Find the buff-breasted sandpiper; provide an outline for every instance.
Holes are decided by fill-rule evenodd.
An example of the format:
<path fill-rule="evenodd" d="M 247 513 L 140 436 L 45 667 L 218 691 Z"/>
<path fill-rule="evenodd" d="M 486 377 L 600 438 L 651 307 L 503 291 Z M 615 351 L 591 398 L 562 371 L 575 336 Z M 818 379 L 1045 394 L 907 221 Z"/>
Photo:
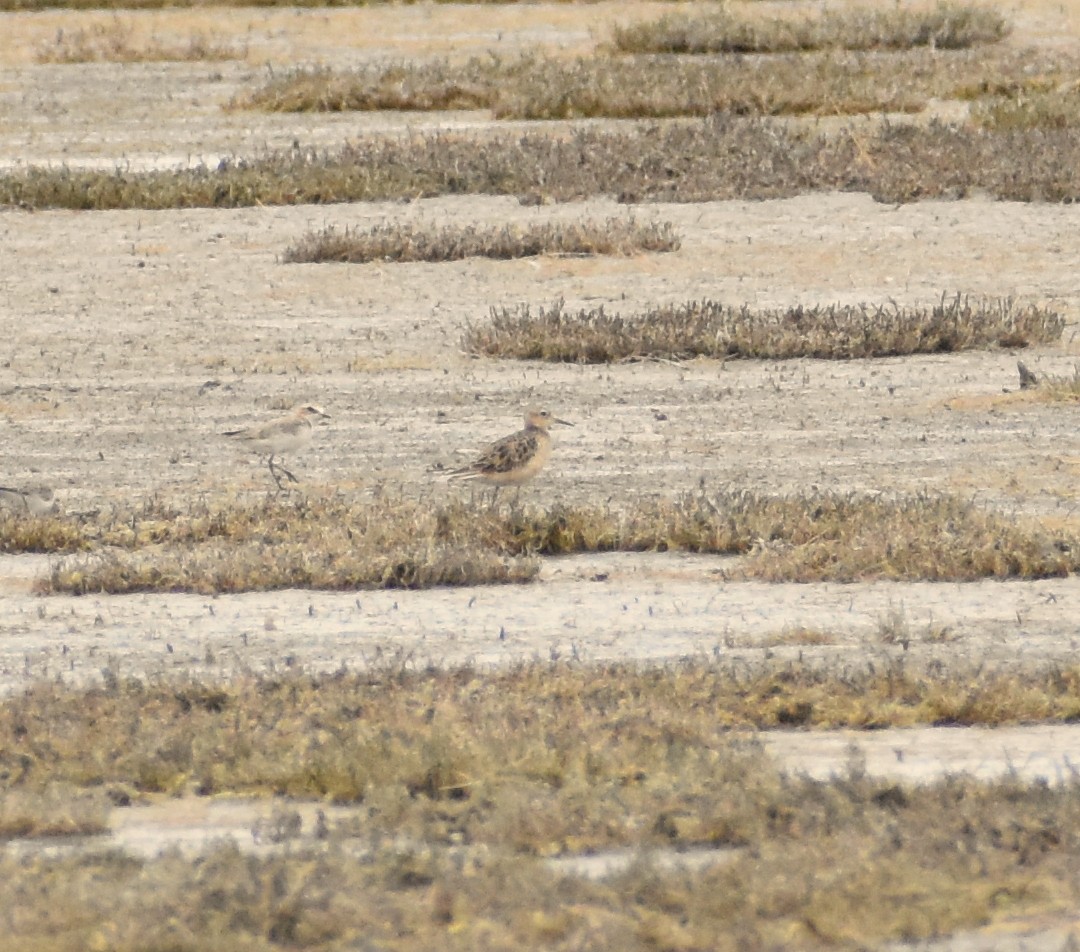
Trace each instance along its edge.
<path fill-rule="evenodd" d="M 520 486 L 535 477 L 549 459 L 553 440 L 548 431 L 552 424 L 574 426 L 567 421 L 554 417 L 549 411 L 531 408 L 526 412 L 524 428 L 491 444 L 471 464 L 449 471 L 447 475 L 450 480 L 478 480 L 494 487 L 493 499 L 501 487 L 509 485 Z"/>

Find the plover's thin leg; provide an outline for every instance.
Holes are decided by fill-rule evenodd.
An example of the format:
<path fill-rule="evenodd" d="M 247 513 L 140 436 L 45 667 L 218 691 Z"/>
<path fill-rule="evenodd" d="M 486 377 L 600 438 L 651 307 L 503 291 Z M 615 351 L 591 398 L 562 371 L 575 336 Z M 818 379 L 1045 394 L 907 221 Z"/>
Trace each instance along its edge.
<path fill-rule="evenodd" d="M 287 469 L 279 463 L 275 465 L 274 460 L 274 454 L 271 454 L 269 464 L 271 473 L 278 485 L 279 489 L 283 489 L 278 473 L 282 474 L 290 481 L 294 483 L 299 483 L 298 479 Z"/>
<path fill-rule="evenodd" d="M 268 467 L 271 475 L 277 485 L 278 491 L 282 491 L 284 487 L 282 485 L 281 480 L 275 469 L 273 461 L 273 454 L 271 454 L 268 460 Z"/>

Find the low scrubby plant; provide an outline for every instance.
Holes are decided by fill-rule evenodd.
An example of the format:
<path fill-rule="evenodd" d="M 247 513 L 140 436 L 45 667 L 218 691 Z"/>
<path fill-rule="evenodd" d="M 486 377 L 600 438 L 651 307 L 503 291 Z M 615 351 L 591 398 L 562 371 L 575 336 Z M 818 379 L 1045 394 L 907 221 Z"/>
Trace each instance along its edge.
<path fill-rule="evenodd" d="M 443 132 L 395 137 L 374 136 L 333 151 L 293 150 L 168 171 L 102 170 L 30 166 L 0 171 L 0 204 L 26 209 L 231 208 L 264 205 L 373 201 L 467 194 L 515 195 L 527 202 L 574 201 L 607 194 L 625 203 L 777 199 L 818 191 L 861 191 L 885 203 L 964 197 L 977 190 L 999 200 L 1061 202 L 1080 201 L 1080 130 L 1073 127 L 990 130 L 937 121 L 916 127 L 885 122 L 874 128 L 823 133 L 774 122 L 718 115 L 708 119 L 613 129 L 587 128 L 564 132 L 533 131 L 513 135 Z"/>
<path fill-rule="evenodd" d="M 332 226 L 304 236 L 286 250 L 282 259 L 289 263 L 439 262 L 481 257 L 505 260 L 542 255 L 629 255 L 641 253 L 676 251 L 681 243 L 672 225 L 666 222 L 639 223 L 632 218 L 613 218 L 603 222 L 584 220 L 573 222 L 560 221 L 491 227 L 400 223 L 379 224 L 367 229 L 336 229 Z"/>
<path fill-rule="evenodd" d="M 775 496 L 735 490 L 717 494 L 691 494 L 672 500 L 642 501 L 628 507 L 559 505 L 549 509 L 471 505 L 455 502 L 432 506 L 414 500 L 386 499 L 371 504 L 325 499 L 205 506 L 137 526 L 128 537 L 120 524 L 102 535 L 117 544 L 57 562 L 39 585 L 42 591 L 75 593 L 156 591 L 229 592 L 297 587 L 322 589 L 415 588 L 531 581 L 538 574 L 537 557 L 601 551 L 684 551 L 747 556 L 726 571 L 733 577 L 802 582 L 883 579 L 968 581 L 983 578 L 1034 578 L 1066 575 L 1080 567 L 1080 540 L 1067 531 L 1046 529 L 1035 519 L 1007 517 L 953 496 L 821 493 Z"/>
<path fill-rule="evenodd" d="M 614 47 L 624 53 L 704 54 L 709 53 L 771 53 L 833 49 L 862 50 L 896 50 L 927 46 L 937 49 L 964 49 L 975 45 L 998 42 L 1009 33 L 1009 25 L 996 10 L 964 4 L 941 2 L 928 9 L 911 9 L 907 7 L 832 9 L 813 16 L 763 15 L 744 5 L 736 7 L 726 5 L 703 14 L 669 13 L 659 19 L 615 27 Z"/>
<path fill-rule="evenodd" d="M 157 36 L 137 39 L 132 23 L 115 20 L 69 31 L 59 30 L 51 43 L 40 45 L 35 54 L 36 62 L 69 64 L 95 62 L 129 63 L 140 62 L 183 61 L 192 62 L 243 59 L 246 55 L 246 49 L 231 44 L 221 37 L 212 34 L 194 33 L 183 39 L 163 39 Z"/>
<path fill-rule="evenodd" d="M 1067 88 L 1043 92 L 1032 90 L 1022 95 L 985 99 L 973 105 L 971 112 L 973 121 L 981 128 L 1001 132 L 1033 130 L 1062 129 L 1074 130 L 1080 126 L 1080 94 L 1074 82 Z"/>
<path fill-rule="evenodd" d="M 969 98 L 1007 83 L 1014 91 L 1045 84 L 1049 77 L 1076 78 L 1077 66 L 1070 58 L 1047 59 L 1044 70 L 1033 77 L 1030 54 L 957 52 L 945 55 L 933 51 L 915 50 L 888 55 L 837 50 L 815 53 L 782 53 L 767 57 L 586 56 L 571 60 L 539 55 L 514 58 L 475 57 L 463 63 L 444 60 L 381 63 L 344 71 L 324 67 L 299 69 L 277 75 L 232 99 L 231 108 L 290 112 L 313 111 L 490 109 L 497 119 L 656 118 L 710 115 L 719 111 L 749 116 L 854 114 L 879 111 L 918 112 L 933 98 Z"/>
<path fill-rule="evenodd" d="M 361 933 L 404 950 L 433 948 L 452 938 L 470 947 L 500 938 L 515 949 L 649 948 L 659 935 L 678 937 L 680 948 L 739 949 L 790 945 L 793 937 L 858 945 L 941 934 L 1056 904 L 1075 906 L 1080 817 L 1076 777 L 1028 785 L 1011 774 L 987 783 L 955 775 L 913 786 L 869 775 L 856 754 L 829 782 L 783 773 L 748 728 L 978 724 L 1073 720 L 1080 716 L 1080 673 L 1073 667 L 1005 674 L 979 663 L 949 671 L 937 658 L 923 670 L 899 657 L 833 670 L 789 662 L 758 667 L 699 659 L 664 664 L 532 662 L 502 669 L 418 667 L 402 656 L 354 673 L 245 676 L 226 681 L 112 679 L 100 687 L 72 689 L 51 681 L 0 702 L 0 818 L 30 804 L 117 794 L 117 802 L 170 795 L 281 795 L 334 801 L 343 807 L 317 831 L 279 848 L 218 841 L 197 853 L 168 849 L 142 860 L 116 850 L 0 857 L 0 908 L 16 909 L 4 938 L 11 950 L 52 947 L 60 933 L 72 949 L 93 946 L 104 935 L 110 948 L 187 947 L 346 947 Z M 641 851 L 629 868 L 595 882 L 558 871 L 537 859 L 605 849 Z M 650 858 L 692 846 L 717 850 L 711 863 L 685 870 Z M 887 909 L 867 911 L 866 895 L 888 895 Z"/>
<path fill-rule="evenodd" d="M 463 338 L 463 348 L 476 355 L 578 363 L 606 363 L 653 358 L 682 360 L 697 357 L 857 359 L 923 353 L 940 353 L 999 346 L 1014 348 L 1060 340 L 1065 318 L 1056 311 L 1035 305 L 1021 306 L 1009 299 L 975 301 L 958 294 L 930 307 L 858 304 L 759 310 L 707 300 L 660 306 L 625 316 L 602 306 L 570 312 L 562 301 L 534 310 L 527 305 L 491 309 L 489 321 L 468 326 Z"/>

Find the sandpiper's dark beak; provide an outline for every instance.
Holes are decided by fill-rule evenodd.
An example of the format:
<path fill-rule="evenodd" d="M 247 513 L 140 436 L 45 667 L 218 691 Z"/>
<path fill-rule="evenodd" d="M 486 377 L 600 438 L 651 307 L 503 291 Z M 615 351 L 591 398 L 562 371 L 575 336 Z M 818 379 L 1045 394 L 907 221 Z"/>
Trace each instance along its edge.
<path fill-rule="evenodd" d="M 568 426 L 573 427 L 574 425 L 573 423 L 557 418 L 552 418 L 552 422 L 554 423 Z"/>

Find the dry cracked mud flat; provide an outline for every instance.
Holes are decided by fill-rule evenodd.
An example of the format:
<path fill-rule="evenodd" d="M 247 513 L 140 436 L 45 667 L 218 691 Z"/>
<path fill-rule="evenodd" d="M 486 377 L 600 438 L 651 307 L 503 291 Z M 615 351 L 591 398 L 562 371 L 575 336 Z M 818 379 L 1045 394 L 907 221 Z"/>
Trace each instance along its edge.
<path fill-rule="evenodd" d="M 1023 353 L 1036 373 L 1071 374 L 1078 359 L 1080 208 L 971 200 L 886 207 L 858 194 L 827 194 L 777 201 L 624 207 L 603 199 L 568 206 L 525 208 L 512 199 L 475 197 L 340 206 L 149 212 L 0 211 L 0 410 L 4 431 L 3 482 L 49 481 L 72 511 L 267 489 L 266 469 L 218 435 L 302 399 L 323 404 L 334 419 L 293 463 L 304 493 L 363 495 L 390 489 L 433 501 L 461 491 L 437 480 L 434 468 L 463 460 L 490 439 L 516 428 L 524 405 L 541 402 L 577 425 L 562 432 L 548 471 L 526 492 L 536 503 L 628 501 L 708 488 L 950 491 L 1002 509 L 1075 524 L 1080 472 L 1079 408 L 1035 402 L 1017 393 L 1016 355 L 1003 351 L 863 361 L 646 362 L 602 368 L 469 359 L 460 349 L 461 332 L 495 306 L 553 303 L 631 311 L 653 304 L 704 298 L 760 306 L 867 302 L 930 305 L 945 291 L 1053 305 L 1069 322 L 1061 343 Z M 774 585 L 718 582 L 723 560 L 671 554 L 550 559 L 536 584 L 514 588 L 347 594 L 295 591 L 227 596 L 39 597 L 29 590 L 48 558 L 0 559 L 0 693 L 45 675 L 82 683 L 103 675 L 185 671 L 208 677 L 299 664 L 320 670 L 360 666 L 393 653 L 444 664 L 553 657 L 660 659 L 699 654 L 751 665 L 786 659 L 843 667 L 907 653 L 913 663 L 1037 666 L 1073 660 L 1080 631 L 1080 583 L 1075 579 L 955 584 Z M 276 62 L 347 63 L 388 53 L 587 46 L 625 4 L 452 12 L 428 6 L 357 11 L 213 11 L 215 29 L 244 37 L 249 52 L 240 63 L 35 66 L 34 46 L 97 15 L 60 12 L 0 17 L 0 138 L 0 162 L 166 168 L 292 144 L 331 146 L 371 132 L 491 124 L 484 114 L 271 116 L 224 112 L 220 105 Z M 397 221 L 491 224 L 631 215 L 675 224 L 683 246 L 667 255 L 433 264 L 287 265 L 283 249 L 309 229 Z M 1080 759 L 1078 734 L 1060 726 L 967 736 L 945 731 L 858 739 L 870 769 L 887 771 L 901 746 L 914 776 L 1022 764 L 1053 781 Z M 780 761 L 813 772 L 841 769 L 851 737 L 802 734 L 768 740 Z M 1079 16 L 1070 6 L 1023 4 L 1014 11 L 1021 40 L 1074 40 Z M 204 11 L 163 11 L 136 15 L 141 29 L 189 29 L 211 15 Z M 812 648 L 781 645 L 783 632 L 801 626 L 830 630 L 836 643 Z M 1013 948 L 1060 947 L 1070 924 L 1050 923 L 1028 947 L 1018 926 Z M 882 626 L 898 616 L 913 634 L 907 647 L 882 642 Z M 1007 948 L 975 937 L 956 938 L 952 949 Z"/>

